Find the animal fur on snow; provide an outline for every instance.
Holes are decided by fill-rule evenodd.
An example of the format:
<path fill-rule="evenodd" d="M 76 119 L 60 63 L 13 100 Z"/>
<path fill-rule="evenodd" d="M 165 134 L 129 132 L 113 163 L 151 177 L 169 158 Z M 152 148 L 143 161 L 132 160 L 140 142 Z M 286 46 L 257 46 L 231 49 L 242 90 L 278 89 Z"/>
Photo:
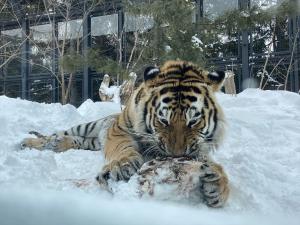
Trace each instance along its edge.
<path fill-rule="evenodd" d="M 205 176 L 205 168 L 203 165 L 207 162 L 203 161 L 197 161 L 186 157 L 174 158 L 169 157 L 162 159 L 158 158 L 144 163 L 138 172 L 133 178 L 137 180 L 137 191 L 140 198 L 149 198 L 161 200 L 185 201 L 198 203 L 203 201 L 203 196 L 201 190 L 202 183 L 201 178 Z M 100 184 L 102 188 L 103 188 L 114 194 L 112 182 L 108 182 Z M 80 184 L 76 186 L 81 186 Z"/>

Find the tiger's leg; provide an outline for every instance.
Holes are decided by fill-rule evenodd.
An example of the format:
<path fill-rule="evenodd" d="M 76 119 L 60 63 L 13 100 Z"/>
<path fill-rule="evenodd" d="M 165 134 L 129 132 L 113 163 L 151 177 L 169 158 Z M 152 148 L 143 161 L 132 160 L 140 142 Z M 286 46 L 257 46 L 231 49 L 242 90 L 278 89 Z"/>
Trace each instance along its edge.
<path fill-rule="evenodd" d="M 52 142 L 52 149 L 57 152 L 60 152 L 65 151 L 69 149 L 79 149 L 97 151 L 101 150 L 101 148 L 100 143 L 98 137 L 90 137 L 70 136 L 66 135 L 64 136 L 60 136 L 55 139 L 56 140 Z"/>
<path fill-rule="evenodd" d="M 62 136 L 70 136 L 87 137 L 98 137 L 98 135 L 102 127 L 103 122 L 103 118 L 99 120 L 90 122 L 89 123 L 81 124 L 74 126 L 69 129 L 64 131 L 57 132 L 53 135 Z"/>
<path fill-rule="evenodd" d="M 102 169 L 96 178 L 100 184 L 107 184 L 107 180 L 110 178 L 117 181 L 120 180 L 124 180 L 126 181 L 140 168 L 144 161 L 141 155 L 138 151 L 137 147 L 131 136 L 126 132 L 122 129 L 115 123 L 108 131 L 104 149 L 105 156 L 107 163 Z"/>
<path fill-rule="evenodd" d="M 56 145 L 56 149 L 61 149 L 61 150 L 73 148 L 78 149 L 96 150 L 101 150 L 103 141 L 106 135 L 107 131 L 112 125 L 118 116 L 120 114 L 113 114 L 102 119 L 84 124 L 77 125 L 65 131 L 59 132 L 55 134 L 59 137 Z"/>
<path fill-rule="evenodd" d="M 21 148 L 27 148 L 25 147 L 33 148 L 41 150 L 46 149 L 51 149 L 55 151 L 60 152 L 65 151 L 69 149 L 81 149 L 96 150 L 100 150 L 100 145 L 98 137 L 101 127 L 101 121 L 94 121 L 89 123 L 77 125 L 67 130 L 58 132 L 53 134 L 49 136 L 45 136 L 36 132 L 30 132 L 30 134 L 34 134 L 38 138 L 27 138 L 23 140 L 21 144 Z"/>
<path fill-rule="evenodd" d="M 46 149 L 52 149 L 59 152 L 68 150 L 69 149 L 78 149 L 97 150 L 101 149 L 100 143 L 102 140 L 101 136 L 103 136 L 102 133 L 107 133 L 103 131 L 108 129 L 108 128 L 113 122 L 118 115 L 119 114 L 115 114 L 106 117 L 99 120 L 75 126 L 67 130 L 58 132 L 53 134 L 49 136 L 45 136 L 36 132 L 30 132 L 30 134 L 34 134 L 38 138 L 25 138 L 21 144 L 21 148 L 27 148 L 25 147 L 33 148 L 41 150 Z"/>
<path fill-rule="evenodd" d="M 22 141 L 21 146 L 21 148 L 34 148 L 39 150 L 50 149 L 51 149 L 57 152 L 61 152 L 65 151 L 69 149 L 79 149 L 94 150 L 96 151 L 101 149 L 100 143 L 98 137 L 83 137 L 77 136 L 63 135 L 59 135 L 53 134 L 55 135 L 32 138 L 26 138 Z"/>
<path fill-rule="evenodd" d="M 209 206 L 212 207 L 222 207 L 226 202 L 228 198 L 229 194 L 229 188 L 227 175 L 225 173 L 223 169 L 220 165 L 213 162 L 206 162 L 208 163 L 204 163 L 201 169 L 203 169 L 205 173 L 204 173 L 203 177 L 200 177 L 201 191 L 203 195 L 205 203 Z"/>

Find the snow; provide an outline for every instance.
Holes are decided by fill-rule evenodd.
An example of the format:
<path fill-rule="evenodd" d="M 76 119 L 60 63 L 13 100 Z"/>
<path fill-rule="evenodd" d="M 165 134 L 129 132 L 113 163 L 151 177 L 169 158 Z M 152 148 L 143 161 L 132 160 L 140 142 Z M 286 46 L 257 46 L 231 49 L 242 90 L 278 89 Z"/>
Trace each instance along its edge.
<path fill-rule="evenodd" d="M 196 33 L 193 37 L 192 35 L 192 42 L 199 45 L 203 45 L 203 43 L 197 36 L 197 35 Z"/>
<path fill-rule="evenodd" d="M 200 46 L 203 46 L 203 42 L 199 39 L 199 36 L 198 38 L 196 33 L 194 36 L 192 36 L 191 40 L 193 45 L 195 48 L 199 48 L 201 52 L 202 50 L 203 52 L 203 48 Z"/>
<path fill-rule="evenodd" d="M 101 87 L 100 87 L 103 94 L 105 94 L 109 97 L 110 97 L 112 102 L 119 104 L 120 104 L 120 100 L 119 95 L 120 87 L 118 86 L 113 86 L 107 87 L 103 86 Z"/>
<path fill-rule="evenodd" d="M 120 86 L 114 86 L 116 85 L 109 86 L 110 75 L 106 74 L 104 76 L 104 79 L 99 88 L 99 90 L 100 98 L 102 94 L 103 95 L 107 96 L 110 100 L 111 101 L 115 103 L 120 104 Z"/>
<path fill-rule="evenodd" d="M 107 102 L 103 103 L 87 100 L 78 109 L 70 105 L 52 104 L 43 104 L 0 96 L 0 212 L 1 224 L 104 224 L 240 224 L 299 224 L 297 220 L 300 215 L 300 96 L 294 93 L 282 91 L 263 91 L 255 89 L 247 89 L 235 97 L 221 93 L 217 95 L 226 115 L 228 123 L 226 139 L 220 149 L 213 154 L 214 158 L 224 166 L 230 180 L 231 194 L 227 204 L 221 209 L 209 209 L 205 205 L 182 202 L 171 198 L 168 202 L 151 199 L 139 199 L 136 190 L 136 176 L 128 182 L 111 183 L 114 192 L 114 196 L 99 188 L 94 179 L 104 162 L 103 152 L 72 150 L 62 153 L 55 153 L 51 151 L 20 150 L 19 144 L 23 138 L 29 137 L 28 131 L 35 130 L 45 134 L 68 128 L 74 125 L 97 119 L 120 111 L 119 104 Z M 82 179 L 89 182 L 87 184 L 81 183 Z"/>

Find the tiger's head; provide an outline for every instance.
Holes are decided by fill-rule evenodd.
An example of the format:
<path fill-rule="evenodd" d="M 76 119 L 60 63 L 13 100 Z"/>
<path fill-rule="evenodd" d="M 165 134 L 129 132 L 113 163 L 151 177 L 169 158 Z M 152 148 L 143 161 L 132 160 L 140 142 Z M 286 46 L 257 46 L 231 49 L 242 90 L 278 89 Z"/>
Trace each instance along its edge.
<path fill-rule="evenodd" d="M 175 157 L 183 156 L 196 157 L 200 155 L 205 155 L 213 148 L 217 147 L 222 139 L 225 121 L 222 110 L 216 100 L 214 93 L 221 88 L 225 76 L 224 72 L 208 72 L 190 63 L 182 61 L 167 61 L 162 67 L 149 67 L 145 69 L 144 76 L 144 81 L 136 91 L 133 97 L 132 105 L 134 103 L 132 114 L 136 114 L 138 118 L 138 131 L 148 134 L 149 142 L 154 142 L 152 150 L 160 155 Z"/>

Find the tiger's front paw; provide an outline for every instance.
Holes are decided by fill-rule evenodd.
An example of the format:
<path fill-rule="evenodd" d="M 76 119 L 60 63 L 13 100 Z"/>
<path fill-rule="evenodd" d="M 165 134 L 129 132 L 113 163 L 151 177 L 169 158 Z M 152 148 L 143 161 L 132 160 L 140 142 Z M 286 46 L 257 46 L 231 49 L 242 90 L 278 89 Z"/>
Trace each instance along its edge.
<path fill-rule="evenodd" d="M 200 190 L 203 195 L 205 203 L 209 206 L 214 208 L 221 207 L 224 205 L 228 197 L 229 193 L 228 179 L 221 166 L 217 164 L 211 163 L 205 163 L 201 166 L 201 170 L 203 170 L 203 176 L 200 177 Z"/>
<path fill-rule="evenodd" d="M 131 157 L 133 158 L 129 158 L 123 159 L 119 161 L 115 160 L 104 166 L 101 171 L 96 178 L 99 183 L 102 184 L 107 184 L 107 180 L 111 178 L 112 179 L 116 181 L 123 180 L 128 181 L 132 175 L 136 173 L 143 163 L 143 159 L 140 157 Z"/>

